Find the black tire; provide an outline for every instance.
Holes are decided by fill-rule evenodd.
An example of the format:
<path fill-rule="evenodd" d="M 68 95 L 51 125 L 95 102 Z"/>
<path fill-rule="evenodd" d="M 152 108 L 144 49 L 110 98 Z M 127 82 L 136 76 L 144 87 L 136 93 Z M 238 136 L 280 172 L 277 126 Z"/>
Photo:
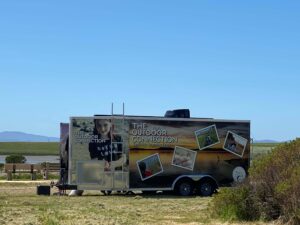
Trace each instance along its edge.
<path fill-rule="evenodd" d="M 212 196 L 212 195 L 215 191 L 216 190 L 215 186 L 212 182 L 206 181 L 202 182 L 200 182 L 199 186 L 199 190 L 198 190 L 200 195 L 205 197 Z"/>
<path fill-rule="evenodd" d="M 188 196 L 192 195 L 194 190 L 194 186 L 192 182 L 190 181 L 184 181 L 180 182 L 177 186 L 177 193 L 182 196 Z"/>
<path fill-rule="evenodd" d="M 104 195 L 111 195 L 112 191 L 108 190 L 109 191 L 101 190 L 101 193 Z"/>

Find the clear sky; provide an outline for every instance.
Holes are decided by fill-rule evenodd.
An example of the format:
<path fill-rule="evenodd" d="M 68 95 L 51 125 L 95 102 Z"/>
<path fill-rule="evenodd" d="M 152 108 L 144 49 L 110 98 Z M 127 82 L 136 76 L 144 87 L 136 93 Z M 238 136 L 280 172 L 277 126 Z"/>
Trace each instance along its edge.
<path fill-rule="evenodd" d="M 53 1 L 10 0 L 0 2 L 0 131 L 18 131 L 51 136 L 59 136 L 59 122 L 67 122 L 70 116 L 85 116 L 110 113 L 110 104 L 114 101 L 116 112 L 121 112 L 121 103 L 125 102 L 126 114 L 141 115 L 163 115 L 167 109 L 189 108 L 193 117 L 210 117 L 222 119 L 249 119 L 252 123 L 252 138 L 259 139 L 289 140 L 300 136 L 300 1 L 257 0 L 245 1 L 181 0 L 125 1 Z"/>

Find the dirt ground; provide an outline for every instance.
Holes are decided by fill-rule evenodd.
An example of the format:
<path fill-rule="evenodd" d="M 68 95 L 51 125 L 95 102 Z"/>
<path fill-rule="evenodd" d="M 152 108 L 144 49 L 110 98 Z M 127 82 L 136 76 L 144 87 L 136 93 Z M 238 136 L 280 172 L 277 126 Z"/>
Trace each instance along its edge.
<path fill-rule="evenodd" d="M 212 198 L 205 198 L 196 196 L 192 197 L 181 197 L 170 195 L 159 194 L 150 196 L 148 195 L 123 195 L 115 193 L 109 196 L 104 196 L 98 191 L 86 191 L 82 197 L 73 197 L 52 195 L 57 191 L 54 187 L 51 191 L 52 196 L 38 196 L 36 193 L 36 186 L 40 184 L 49 184 L 49 181 L 14 181 L 10 182 L 4 181 L 0 181 L 0 224 L 25 224 L 29 225 L 36 224 L 47 224 L 51 225 L 60 224 L 107 224 L 111 225 L 116 224 L 163 224 L 172 225 L 187 224 L 191 225 L 200 224 L 218 225 L 225 224 L 266 225 L 267 223 L 257 222 L 255 223 L 233 223 L 218 221 L 210 218 L 208 214 L 208 206 Z M 268 223 L 270 225 L 275 223 Z"/>

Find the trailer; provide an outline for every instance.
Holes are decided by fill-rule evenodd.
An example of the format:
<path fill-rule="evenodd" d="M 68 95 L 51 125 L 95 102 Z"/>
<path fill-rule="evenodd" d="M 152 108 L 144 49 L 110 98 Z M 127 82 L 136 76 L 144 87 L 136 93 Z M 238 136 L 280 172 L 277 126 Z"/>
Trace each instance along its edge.
<path fill-rule="evenodd" d="M 203 196 L 210 196 L 221 186 L 229 186 L 236 182 L 241 182 L 246 178 L 250 160 L 250 120 L 224 120 L 208 118 L 190 118 L 188 110 L 175 110 L 166 112 L 165 117 L 134 116 L 122 115 L 98 115 L 90 117 L 71 117 L 69 124 L 61 124 L 61 177 L 57 186 L 62 190 L 68 189 L 85 190 L 100 190 L 107 194 L 113 191 L 123 192 L 136 191 L 148 192 L 165 191 L 173 191 L 180 195 L 185 196 L 197 193 Z"/>

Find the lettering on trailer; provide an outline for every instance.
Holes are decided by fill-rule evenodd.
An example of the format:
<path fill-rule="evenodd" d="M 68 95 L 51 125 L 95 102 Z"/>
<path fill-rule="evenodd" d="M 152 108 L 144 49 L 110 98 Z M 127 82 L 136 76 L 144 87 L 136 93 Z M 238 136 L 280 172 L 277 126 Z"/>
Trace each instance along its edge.
<path fill-rule="evenodd" d="M 100 139 L 102 138 L 97 135 L 91 134 L 81 131 L 76 131 L 73 133 L 74 143 L 82 143 L 80 144 L 86 143 L 84 144 L 91 143 L 102 143 L 106 141 L 102 139 Z"/>
<path fill-rule="evenodd" d="M 166 129 L 156 128 L 152 127 L 148 127 L 148 123 L 132 123 L 132 128 L 133 128 L 130 132 L 131 141 L 136 145 L 137 144 L 149 143 L 154 144 L 164 144 L 164 143 L 168 144 L 173 143 L 177 143 L 178 141 L 178 137 L 169 136 Z"/>

